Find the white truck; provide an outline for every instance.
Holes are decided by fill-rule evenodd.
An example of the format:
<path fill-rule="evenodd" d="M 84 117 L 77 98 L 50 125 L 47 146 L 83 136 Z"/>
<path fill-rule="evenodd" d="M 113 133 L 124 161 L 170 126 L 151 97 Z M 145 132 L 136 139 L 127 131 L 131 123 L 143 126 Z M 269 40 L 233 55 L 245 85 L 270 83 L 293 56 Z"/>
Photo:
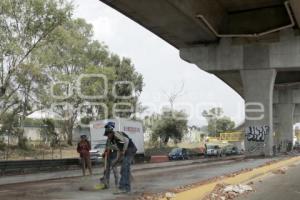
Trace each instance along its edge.
<path fill-rule="evenodd" d="M 108 137 L 104 136 L 105 129 L 104 127 L 107 122 L 114 122 L 115 126 L 114 130 L 126 133 L 132 140 L 136 146 L 137 148 L 137 155 L 140 156 L 144 156 L 144 136 L 143 127 L 141 122 L 127 119 L 119 118 L 121 119 L 107 119 L 103 120 L 93 121 L 90 124 L 90 133 L 91 139 L 90 137 L 92 149 L 90 152 L 91 154 L 91 160 L 94 161 L 98 161 L 102 159 L 102 154 L 104 151 L 107 138 Z"/>

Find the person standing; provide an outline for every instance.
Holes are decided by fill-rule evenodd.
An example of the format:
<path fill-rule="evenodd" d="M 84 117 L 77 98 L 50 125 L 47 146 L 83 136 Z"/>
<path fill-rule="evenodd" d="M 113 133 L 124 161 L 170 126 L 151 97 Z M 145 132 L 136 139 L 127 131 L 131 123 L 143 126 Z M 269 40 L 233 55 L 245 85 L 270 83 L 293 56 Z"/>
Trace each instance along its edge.
<path fill-rule="evenodd" d="M 81 135 L 80 137 L 81 139 L 77 146 L 77 152 L 80 154 L 82 167 L 83 175 L 84 177 L 86 174 L 86 167 L 88 168 L 90 176 L 91 174 L 92 176 L 92 169 L 91 165 L 90 154 L 91 146 L 89 141 L 88 140 L 86 135 Z"/>
<path fill-rule="evenodd" d="M 119 190 L 114 194 L 127 193 L 131 192 L 131 164 L 137 151 L 137 149 L 131 138 L 126 134 L 124 132 L 114 131 L 115 124 L 112 122 L 108 122 L 105 126 L 105 131 L 104 136 L 107 136 L 110 141 L 116 144 L 119 150 L 120 154 L 122 158 L 121 171 L 121 178 L 119 184 Z"/>

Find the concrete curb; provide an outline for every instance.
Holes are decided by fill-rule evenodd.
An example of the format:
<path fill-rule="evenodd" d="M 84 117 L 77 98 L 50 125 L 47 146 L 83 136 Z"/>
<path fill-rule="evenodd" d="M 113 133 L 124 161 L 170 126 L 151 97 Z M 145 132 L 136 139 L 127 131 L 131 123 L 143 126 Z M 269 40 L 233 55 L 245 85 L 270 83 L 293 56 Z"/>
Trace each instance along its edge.
<path fill-rule="evenodd" d="M 247 182 L 255 178 L 257 178 L 273 171 L 279 169 L 283 167 L 288 166 L 300 161 L 300 156 L 299 156 L 287 159 L 268 165 L 256 168 L 255 168 L 251 171 L 245 172 L 237 175 L 233 177 L 228 177 L 221 180 L 217 180 L 217 181 L 205 184 L 202 185 L 183 192 L 177 193 L 175 198 L 172 198 L 172 200 L 200 200 L 202 199 L 211 192 L 212 192 L 216 185 L 222 183 L 231 184 L 236 185 L 234 184 L 239 184 Z M 166 200 L 168 199 L 164 198 L 160 200 Z"/>

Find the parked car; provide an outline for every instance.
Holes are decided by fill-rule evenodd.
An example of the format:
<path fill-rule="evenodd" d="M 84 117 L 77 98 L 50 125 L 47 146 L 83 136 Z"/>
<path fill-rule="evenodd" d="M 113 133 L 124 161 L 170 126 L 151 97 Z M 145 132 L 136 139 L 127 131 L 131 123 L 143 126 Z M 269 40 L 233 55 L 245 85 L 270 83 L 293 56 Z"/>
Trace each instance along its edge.
<path fill-rule="evenodd" d="M 100 162 L 102 159 L 102 154 L 104 153 L 106 145 L 106 141 L 105 140 L 103 141 L 99 141 L 101 142 L 93 146 L 91 150 L 90 151 L 90 156 L 91 160 L 93 163 L 98 162 Z"/>
<path fill-rule="evenodd" d="M 297 141 L 296 140 L 294 147 L 293 146 L 294 150 L 300 151 L 300 143 Z"/>
<path fill-rule="evenodd" d="M 185 160 L 189 159 L 189 154 L 187 149 L 183 148 L 176 148 L 172 149 L 168 156 L 169 158 L 169 160 Z"/>
<path fill-rule="evenodd" d="M 237 147 L 236 146 L 228 145 L 230 146 L 226 146 L 223 151 L 223 155 L 224 154 L 227 156 L 233 155 L 237 155 L 240 154 L 240 153 Z"/>
<path fill-rule="evenodd" d="M 201 146 L 200 148 L 199 146 L 199 155 L 201 156 L 205 155 L 206 151 L 205 147 Z"/>
<path fill-rule="evenodd" d="M 215 156 L 219 157 L 223 156 L 223 152 L 222 148 L 218 145 L 213 144 L 210 144 L 206 145 L 206 151 L 205 156 L 208 157 Z"/>

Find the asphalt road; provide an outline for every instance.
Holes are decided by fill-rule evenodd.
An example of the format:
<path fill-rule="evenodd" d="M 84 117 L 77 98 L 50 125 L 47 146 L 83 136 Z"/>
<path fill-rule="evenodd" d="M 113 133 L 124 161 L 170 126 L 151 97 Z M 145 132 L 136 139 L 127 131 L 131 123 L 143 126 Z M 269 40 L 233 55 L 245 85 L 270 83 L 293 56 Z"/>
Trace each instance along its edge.
<path fill-rule="evenodd" d="M 123 200 L 128 199 L 132 200 L 137 195 L 143 192 L 152 193 L 163 192 L 169 189 L 193 183 L 196 183 L 207 179 L 241 170 L 241 169 L 257 167 L 272 159 L 251 159 L 242 161 L 228 162 L 212 164 L 200 164 L 158 169 L 138 171 L 134 172 L 133 193 L 128 196 L 117 196 L 113 195 L 113 188 L 105 191 L 79 191 L 79 187 L 83 186 L 92 188 L 98 182 L 99 176 L 70 178 L 55 180 L 43 181 L 28 183 L 24 183 L 5 185 L 0 186 L 0 199 L 7 200 L 39 200 L 43 199 L 52 200 L 83 200 L 81 199 L 90 200 L 106 200 L 121 199 Z"/>
<path fill-rule="evenodd" d="M 286 172 L 286 174 L 272 174 L 264 178 L 260 181 L 256 181 L 254 185 L 255 192 L 250 193 L 246 196 L 241 197 L 237 200 L 299 200 L 300 198 L 300 163 L 298 163 L 298 164 L 288 168 Z"/>

